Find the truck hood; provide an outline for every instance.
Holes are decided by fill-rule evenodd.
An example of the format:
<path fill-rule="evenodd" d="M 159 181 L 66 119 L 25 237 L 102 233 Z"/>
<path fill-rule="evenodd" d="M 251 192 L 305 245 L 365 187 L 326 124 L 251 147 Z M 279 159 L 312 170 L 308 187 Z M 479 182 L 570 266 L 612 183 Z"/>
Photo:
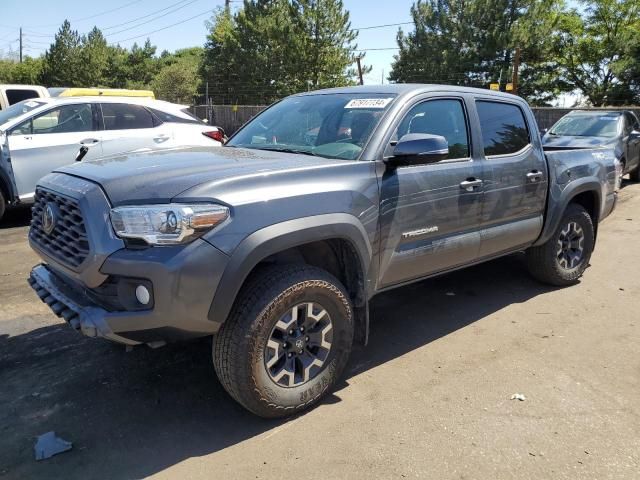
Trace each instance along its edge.
<path fill-rule="evenodd" d="M 78 163 L 60 168 L 54 171 L 86 179 L 101 185 L 113 205 L 168 202 L 182 192 L 200 184 L 253 175 L 262 175 L 278 171 L 301 169 L 346 162 L 345 161 L 305 155 L 252 149 L 245 149 L 226 147 L 189 147 L 136 153 L 120 154 L 92 161 Z"/>
<path fill-rule="evenodd" d="M 601 146 L 614 145 L 618 138 L 604 137 L 593 137 L 571 136 L 559 136 L 547 134 L 542 138 L 543 146 L 556 147 L 590 148 Z"/>

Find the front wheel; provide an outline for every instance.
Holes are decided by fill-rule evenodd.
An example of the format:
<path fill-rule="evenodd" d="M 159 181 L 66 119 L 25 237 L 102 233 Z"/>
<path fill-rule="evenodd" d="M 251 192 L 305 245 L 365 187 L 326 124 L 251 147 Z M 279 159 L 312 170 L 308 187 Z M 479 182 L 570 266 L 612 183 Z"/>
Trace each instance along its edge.
<path fill-rule="evenodd" d="M 570 204 L 564 214 L 560 224 L 550 239 L 545 244 L 527 249 L 527 262 L 530 273 L 538 280 L 555 286 L 565 286 L 573 284 L 581 277 L 588 265 L 594 246 L 594 229 L 591 217 L 582 205 Z"/>
<path fill-rule="evenodd" d="M 639 164 L 636 166 L 634 170 L 630 172 L 629 177 L 630 175 L 630 180 L 634 182 L 640 182 L 640 161 L 639 159 Z"/>
<path fill-rule="evenodd" d="M 323 270 L 305 265 L 280 265 L 266 268 L 253 275 L 247 282 L 240 293 L 229 317 L 215 337 L 213 347 L 213 361 L 216 372 L 223 386 L 232 397 L 251 412 L 263 417 L 282 417 L 296 413 L 317 403 L 335 384 L 346 366 L 351 350 L 354 332 L 352 306 L 346 291 L 339 281 Z"/>

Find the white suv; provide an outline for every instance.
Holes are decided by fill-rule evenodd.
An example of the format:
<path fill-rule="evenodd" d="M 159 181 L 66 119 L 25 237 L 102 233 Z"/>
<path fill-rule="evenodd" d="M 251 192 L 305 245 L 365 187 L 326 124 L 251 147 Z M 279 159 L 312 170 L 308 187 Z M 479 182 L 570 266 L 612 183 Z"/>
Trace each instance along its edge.
<path fill-rule="evenodd" d="M 221 128 L 209 126 L 189 112 L 186 106 L 150 99 L 126 97 L 67 97 L 63 98 L 39 98 L 22 101 L 0 112 L 0 219 L 7 204 L 32 203 L 37 180 L 55 169 L 78 160 L 86 161 L 109 155 L 144 149 L 172 148 L 179 146 L 220 146 L 224 140 L 224 133 Z"/>

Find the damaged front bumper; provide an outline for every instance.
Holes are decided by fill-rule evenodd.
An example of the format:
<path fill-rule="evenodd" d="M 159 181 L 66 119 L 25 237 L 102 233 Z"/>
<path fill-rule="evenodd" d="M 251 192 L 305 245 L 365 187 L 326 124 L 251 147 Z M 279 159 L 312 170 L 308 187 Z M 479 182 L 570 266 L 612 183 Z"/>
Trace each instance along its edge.
<path fill-rule="evenodd" d="M 31 271 L 29 283 L 39 296 L 58 316 L 63 318 L 76 330 L 89 337 L 101 337 L 127 345 L 147 344 L 155 346 L 174 341 L 211 335 L 216 333 L 221 325 L 208 319 L 207 315 L 221 276 L 228 261 L 228 257 L 210 244 L 199 239 L 185 246 L 139 249 L 121 249 L 108 256 L 98 271 L 106 278 L 101 285 L 90 287 L 82 281 L 82 277 L 75 278 L 51 264 L 40 264 Z M 150 301 L 144 305 L 136 302 L 135 291 L 138 284 L 144 285 L 150 294 Z"/>
<path fill-rule="evenodd" d="M 108 312 L 88 301 L 87 297 L 70 285 L 44 265 L 37 265 L 32 271 L 28 281 L 40 299 L 49 306 L 54 313 L 65 320 L 77 331 L 88 337 L 101 337 L 127 345 L 135 345 L 140 343 L 115 334 L 110 328 L 105 318 Z"/>

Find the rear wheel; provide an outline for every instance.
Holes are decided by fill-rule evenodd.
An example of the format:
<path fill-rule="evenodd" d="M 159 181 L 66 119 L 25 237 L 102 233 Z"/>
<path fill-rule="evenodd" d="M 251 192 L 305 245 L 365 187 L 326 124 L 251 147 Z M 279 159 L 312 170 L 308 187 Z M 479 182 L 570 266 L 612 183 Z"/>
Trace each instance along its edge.
<path fill-rule="evenodd" d="M 527 249 L 527 262 L 530 273 L 538 280 L 556 286 L 564 286 L 573 284 L 581 277 L 587 267 L 594 247 L 594 229 L 592 220 L 589 214 L 581 205 L 570 203 L 558 227 L 551 238 L 544 245 Z"/>
<path fill-rule="evenodd" d="M 353 312 L 349 298 L 339 281 L 323 270 L 305 265 L 281 265 L 267 268 L 252 276 L 241 291 L 230 315 L 216 336 L 213 346 L 214 367 L 223 386 L 232 397 L 251 412 L 263 417 L 280 417 L 290 415 L 316 404 L 336 383 L 348 362 L 353 339 Z"/>
<path fill-rule="evenodd" d="M 629 177 L 630 175 L 630 180 L 634 182 L 640 182 L 640 160 L 639 163 L 634 170 L 630 172 Z"/>

